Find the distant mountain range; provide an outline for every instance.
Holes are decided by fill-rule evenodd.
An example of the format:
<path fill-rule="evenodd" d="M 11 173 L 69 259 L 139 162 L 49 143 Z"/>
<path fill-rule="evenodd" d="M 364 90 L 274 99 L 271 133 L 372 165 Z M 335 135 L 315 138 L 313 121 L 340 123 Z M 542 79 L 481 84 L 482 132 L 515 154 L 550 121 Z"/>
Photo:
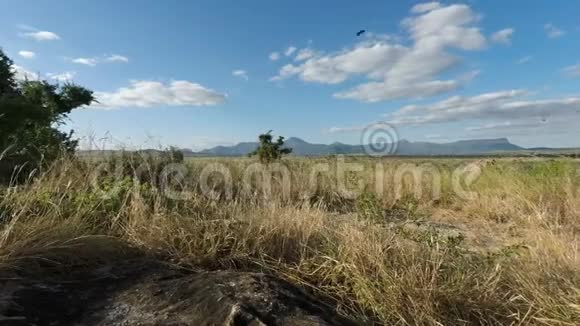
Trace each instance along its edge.
<path fill-rule="evenodd" d="M 412 142 L 403 139 L 397 143 L 396 151 L 390 155 L 399 156 L 464 156 L 497 155 L 535 156 L 558 157 L 563 156 L 580 157 L 580 148 L 554 148 L 542 147 L 524 148 L 511 143 L 505 138 L 497 138 L 493 139 L 485 139 L 465 140 L 446 143 Z M 292 155 L 301 156 L 322 156 L 343 154 L 348 155 L 366 155 L 365 146 L 361 145 L 353 145 L 336 142 L 331 144 L 317 144 L 309 143 L 299 138 L 293 137 L 285 140 L 285 147 L 293 149 Z M 190 149 L 181 149 L 185 157 L 205 157 L 218 156 L 229 157 L 244 156 L 255 150 L 258 146 L 258 142 L 243 142 L 232 146 L 219 146 L 196 152 Z M 80 150 L 78 154 L 82 156 L 103 155 L 112 155 L 119 150 Z M 141 152 L 158 153 L 160 149 L 142 149 Z"/>
<path fill-rule="evenodd" d="M 392 155 L 411 156 L 433 156 L 474 155 L 487 154 L 497 152 L 514 152 L 527 150 L 527 149 L 510 143 L 508 139 L 504 138 L 491 139 L 465 140 L 447 143 L 413 142 L 402 140 L 397 143 L 396 150 Z M 336 142 L 328 145 L 324 144 L 315 144 L 309 143 L 299 138 L 293 137 L 285 140 L 285 147 L 292 148 L 294 155 L 303 156 L 318 156 L 342 154 L 365 154 L 365 146 L 361 145 L 352 145 Z M 258 142 L 243 142 L 233 146 L 219 146 L 197 152 L 189 151 L 185 151 L 186 156 L 241 156 L 246 155 L 258 147 Z"/>

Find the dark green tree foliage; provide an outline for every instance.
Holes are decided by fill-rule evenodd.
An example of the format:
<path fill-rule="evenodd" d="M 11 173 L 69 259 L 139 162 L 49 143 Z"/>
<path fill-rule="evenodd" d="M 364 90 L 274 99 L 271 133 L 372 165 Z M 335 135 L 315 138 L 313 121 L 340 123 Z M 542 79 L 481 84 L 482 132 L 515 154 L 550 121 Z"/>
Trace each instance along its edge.
<path fill-rule="evenodd" d="M 13 63 L 10 58 L 9 58 L 3 53 L 0 48 L 0 94 L 9 94 L 13 93 L 17 89 L 17 85 L 14 73 L 13 74 L 12 67 Z"/>
<path fill-rule="evenodd" d="M 284 148 L 284 137 L 279 136 L 277 141 L 273 143 L 273 137 L 270 131 L 266 133 L 259 136 L 259 147 L 253 152 L 248 155 L 253 156 L 257 155 L 261 163 L 270 163 L 280 159 L 284 155 L 290 154 L 293 150 L 290 148 Z"/>
<path fill-rule="evenodd" d="M 0 180 L 9 178 L 16 168 L 26 167 L 23 172 L 31 171 L 43 164 L 49 163 L 63 153 L 73 153 L 77 146 L 77 141 L 73 139 L 73 133 L 59 130 L 70 112 L 74 109 L 91 104 L 94 100 L 93 93 L 85 88 L 68 83 L 61 85 L 54 85 L 44 81 L 28 80 L 17 82 L 12 62 L 0 49 Z"/>

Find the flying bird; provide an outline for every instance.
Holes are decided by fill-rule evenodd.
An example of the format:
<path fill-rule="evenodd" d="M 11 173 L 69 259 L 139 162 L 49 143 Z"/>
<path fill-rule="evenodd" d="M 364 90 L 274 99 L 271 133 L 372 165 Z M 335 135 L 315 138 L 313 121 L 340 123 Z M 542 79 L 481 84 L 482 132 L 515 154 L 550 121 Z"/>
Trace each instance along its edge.
<path fill-rule="evenodd" d="M 363 30 L 359 30 L 361 31 L 357 32 L 356 36 L 357 34 L 357 38 L 358 37 L 365 33 L 367 31 Z"/>

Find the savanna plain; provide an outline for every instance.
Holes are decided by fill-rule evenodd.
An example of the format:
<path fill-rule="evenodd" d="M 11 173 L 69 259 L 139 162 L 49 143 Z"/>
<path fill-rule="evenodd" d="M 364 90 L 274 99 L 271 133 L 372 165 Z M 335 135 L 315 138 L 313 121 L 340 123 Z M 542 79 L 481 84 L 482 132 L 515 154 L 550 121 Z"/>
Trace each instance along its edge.
<path fill-rule="evenodd" d="M 0 188 L 0 280 L 5 288 L 42 279 L 71 284 L 91 271 L 123 274 L 119 270 L 136 268 L 135 260 L 153 262 L 195 272 L 233 271 L 262 273 L 278 278 L 331 305 L 337 313 L 359 324 L 396 325 L 579 325 L 580 321 L 580 162 L 572 158 L 377 158 L 358 156 L 309 158 L 288 157 L 276 164 L 262 165 L 249 158 L 188 158 L 183 161 L 164 155 L 126 153 L 109 157 L 63 158 L 43 170 Z M 0 305 L 10 305 L 10 291 L 4 291 Z M 5 319 L 19 321 L 15 309 Z M 38 307 L 33 314 L 51 314 Z"/>

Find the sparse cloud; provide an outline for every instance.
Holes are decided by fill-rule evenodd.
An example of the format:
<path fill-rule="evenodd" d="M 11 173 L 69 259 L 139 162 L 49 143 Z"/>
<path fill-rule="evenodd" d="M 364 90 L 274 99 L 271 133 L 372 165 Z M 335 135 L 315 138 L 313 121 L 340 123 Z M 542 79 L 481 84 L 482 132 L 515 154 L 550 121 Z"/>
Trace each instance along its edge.
<path fill-rule="evenodd" d="M 542 127 L 542 132 L 549 134 L 564 130 L 574 130 L 580 115 L 580 97 L 566 97 L 546 99 L 527 99 L 528 91 L 516 89 L 485 93 L 469 97 L 455 96 L 433 103 L 422 105 L 410 105 L 404 106 L 393 112 L 385 115 L 383 120 L 371 123 L 370 126 L 387 123 L 395 126 L 400 130 L 418 130 L 417 126 L 428 128 L 439 125 L 447 129 L 452 128 L 463 128 L 465 132 L 478 136 L 499 135 L 528 135 L 532 132 L 538 132 L 538 127 Z M 328 132 L 343 132 L 360 131 L 368 127 L 332 127 Z"/>
<path fill-rule="evenodd" d="M 535 121 L 515 123 L 511 121 L 506 121 L 490 123 L 483 124 L 475 126 L 471 126 L 464 129 L 466 131 L 474 133 L 494 131 L 495 132 L 499 131 L 503 131 L 516 128 L 520 129 L 521 128 L 536 128 L 546 123 L 540 119 Z"/>
<path fill-rule="evenodd" d="M 491 39 L 492 41 L 496 43 L 507 44 L 511 44 L 511 38 L 513 35 L 515 31 L 513 28 L 507 28 L 498 31 L 492 34 Z"/>
<path fill-rule="evenodd" d="M 55 80 L 61 82 L 65 82 L 72 81 L 76 75 L 76 72 L 65 72 L 61 73 L 47 73 L 46 76 L 50 79 Z"/>
<path fill-rule="evenodd" d="M 82 57 L 71 59 L 73 63 L 81 64 L 93 67 L 100 63 L 127 63 L 130 61 L 128 57 L 122 55 L 116 54 L 110 55 L 104 55 L 100 57 L 96 56 L 92 57 Z"/>
<path fill-rule="evenodd" d="M 429 105 L 411 105 L 403 107 L 397 111 L 386 116 L 387 122 L 399 125 L 412 125 L 444 123 L 473 120 L 481 120 L 512 121 L 534 119 L 541 120 L 547 117 L 577 117 L 580 109 L 580 97 L 574 97 L 540 100 L 526 100 L 521 98 L 528 93 L 523 90 L 508 90 L 482 94 L 470 97 L 455 96 Z"/>
<path fill-rule="evenodd" d="M 290 56 L 298 49 L 296 48 L 297 47 L 291 46 L 287 48 L 285 52 L 284 51 L 285 56 Z"/>
<path fill-rule="evenodd" d="M 576 64 L 576 65 L 569 66 L 562 69 L 562 73 L 566 76 L 571 77 L 580 77 L 580 64 Z"/>
<path fill-rule="evenodd" d="M 377 102 L 400 98 L 421 98 L 456 90 L 463 81 L 455 79 L 443 80 L 438 79 L 439 75 L 457 65 L 461 61 L 449 49 L 469 51 L 483 49 L 486 45 L 486 38 L 475 25 L 481 17 L 468 6 L 461 4 L 444 6 L 438 3 L 431 3 L 424 6 L 416 6 L 411 10 L 412 15 L 402 21 L 401 25 L 407 31 L 410 38 L 410 42 L 396 42 L 390 38 L 366 40 L 349 48 L 332 53 L 309 49 L 300 50 L 295 60 L 300 63 L 284 65 L 272 80 L 276 81 L 296 77 L 308 83 L 339 84 L 357 76 L 365 76 L 369 81 L 349 89 L 335 93 L 334 97 L 344 99 L 352 99 L 365 102 Z"/>
<path fill-rule="evenodd" d="M 272 52 L 271 54 L 270 52 L 269 59 L 272 61 L 276 61 L 280 59 L 280 54 L 277 52 Z"/>
<path fill-rule="evenodd" d="M 57 34 L 53 32 L 36 30 L 37 31 L 26 32 L 22 34 L 24 37 L 36 40 L 37 41 L 49 41 L 60 40 L 60 36 Z"/>
<path fill-rule="evenodd" d="M 342 133 L 355 132 L 359 132 L 365 129 L 366 126 L 358 126 L 354 127 L 332 127 L 327 130 L 326 129 L 326 133 Z"/>
<path fill-rule="evenodd" d="M 431 11 L 437 9 L 441 8 L 441 4 L 438 2 L 426 2 L 428 3 L 424 3 L 418 4 L 412 7 L 411 12 L 415 14 L 419 14 Z"/>
<path fill-rule="evenodd" d="M 98 62 L 98 59 L 96 58 L 85 58 L 82 57 L 73 59 L 72 60 L 73 63 L 81 64 L 89 66 L 96 66 Z"/>
<path fill-rule="evenodd" d="M 459 81 L 463 83 L 469 82 L 473 80 L 478 77 L 481 73 L 481 70 L 472 70 L 458 76 L 457 79 Z"/>
<path fill-rule="evenodd" d="M 32 81 L 36 81 L 41 79 L 41 75 L 39 73 L 35 73 L 21 66 L 17 65 L 13 65 L 12 68 L 15 74 L 16 80 L 21 81 L 27 80 Z M 61 82 L 71 81 L 77 73 L 74 72 L 66 72 L 62 73 L 46 73 L 46 78 L 54 80 Z"/>
<path fill-rule="evenodd" d="M 306 60 L 315 56 L 316 54 L 314 50 L 310 48 L 305 48 L 299 50 L 294 60 L 297 61 L 301 61 Z"/>
<path fill-rule="evenodd" d="M 105 61 L 110 62 L 120 62 L 125 63 L 129 62 L 129 58 L 125 56 L 116 54 L 112 54 L 114 55 L 107 56 L 105 59 Z"/>
<path fill-rule="evenodd" d="M 207 88 L 199 84 L 183 80 L 173 81 L 169 83 L 164 83 L 156 81 L 141 80 L 139 81 L 132 81 L 130 86 L 121 88 L 113 92 L 96 92 L 95 95 L 99 102 L 91 107 L 104 109 L 127 108 L 144 108 L 160 106 L 210 106 L 224 103 L 226 99 L 226 95 Z"/>
<path fill-rule="evenodd" d="M 548 23 L 544 25 L 544 29 L 546 33 L 549 38 L 557 38 L 563 36 L 565 33 L 565 31 L 557 27 L 551 23 Z"/>
<path fill-rule="evenodd" d="M 37 53 L 30 51 L 22 50 L 17 53 L 22 57 L 27 59 L 31 59 L 35 58 L 36 54 Z"/>
<path fill-rule="evenodd" d="M 238 77 L 243 78 L 241 79 L 249 80 L 249 77 L 247 71 L 242 69 L 240 69 L 232 71 L 232 75 Z"/>
<path fill-rule="evenodd" d="M 15 74 L 16 81 L 17 80 L 21 81 L 28 80 L 37 80 L 39 79 L 39 75 L 38 73 L 34 73 L 23 67 L 18 65 L 12 65 L 12 68 Z"/>
<path fill-rule="evenodd" d="M 519 64 L 525 64 L 530 62 L 533 58 L 532 56 L 525 56 L 523 57 L 519 59 L 518 59 L 516 63 Z"/>

